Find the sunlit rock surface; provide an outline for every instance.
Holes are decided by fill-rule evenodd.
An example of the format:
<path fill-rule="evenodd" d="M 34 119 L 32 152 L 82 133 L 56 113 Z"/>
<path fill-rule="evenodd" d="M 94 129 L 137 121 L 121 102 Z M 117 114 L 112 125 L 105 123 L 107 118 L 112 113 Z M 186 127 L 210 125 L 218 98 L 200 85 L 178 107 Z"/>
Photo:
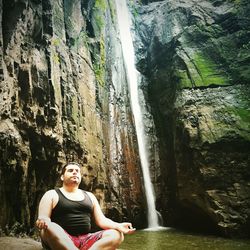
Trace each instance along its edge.
<path fill-rule="evenodd" d="M 76 161 L 82 164 L 83 188 L 95 192 L 106 214 L 116 220 L 131 220 L 144 207 L 140 168 L 135 133 L 129 100 L 124 66 L 115 23 L 114 6 L 107 1 L 82 1 L 74 0 L 64 1 L 60 0 L 40 1 L 16 1 L 0 0 L 1 31 L 0 36 L 1 51 L 0 64 L 1 89 L 0 94 L 0 111 L 1 115 L 0 128 L 0 196 L 1 200 L 0 217 L 0 226 L 5 233 L 26 231 L 32 231 L 36 216 L 38 203 L 43 193 L 56 185 L 60 168 L 66 161 Z"/>

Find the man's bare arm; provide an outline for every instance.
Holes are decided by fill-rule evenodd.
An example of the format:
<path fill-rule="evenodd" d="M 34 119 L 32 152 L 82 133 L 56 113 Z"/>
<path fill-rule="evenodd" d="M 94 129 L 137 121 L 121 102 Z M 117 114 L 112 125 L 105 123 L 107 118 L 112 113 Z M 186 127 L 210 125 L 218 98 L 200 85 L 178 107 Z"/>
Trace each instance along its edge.
<path fill-rule="evenodd" d="M 93 207 L 94 211 L 93 212 L 95 221 L 98 226 L 103 229 L 115 229 L 121 232 L 127 234 L 132 233 L 136 230 L 132 227 L 132 224 L 128 222 L 120 223 L 115 222 L 104 215 L 100 207 L 99 203 L 96 198 L 92 193 L 89 193 L 93 202 L 94 208 Z"/>
<path fill-rule="evenodd" d="M 37 227 L 41 230 L 42 229 L 46 229 L 51 221 L 51 219 L 50 219 L 53 206 L 53 199 L 55 198 L 55 194 L 56 194 L 54 190 L 50 190 L 46 192 L 41 199 L 40 203 L 39 204 L 38 214 L 38 218 L 36 222 Z"/>

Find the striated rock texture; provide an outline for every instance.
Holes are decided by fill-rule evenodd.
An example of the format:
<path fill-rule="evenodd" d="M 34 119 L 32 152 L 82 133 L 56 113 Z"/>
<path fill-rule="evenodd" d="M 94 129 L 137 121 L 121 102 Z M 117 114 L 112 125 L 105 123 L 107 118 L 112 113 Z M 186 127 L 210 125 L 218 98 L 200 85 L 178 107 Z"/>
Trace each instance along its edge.
<path fill-rule="evenodd" d="M 0 198 L 1 202 L 0 215 L 1 232 L 8 233 L 32 232 L 39 200 L 45 191 L 56 186 L 60 168 L 66 161 L 77 161 L 82 164 L 83 188 L 95 192 L 106 214 L 116 220 L 130 220 L 138 227 L 146 226 L 145 205 L 137 145 L 120 42 L 116 26 L 116 14 L 114 0 L 0 0 L 0 18 L 1 22 L 0 37 L 0 116 Z M 249 165 L 250 123 L 249 86 L 250 24 L 249 18 L 250 4 L 245 0 L 170 0 L 156 1 L 145 0 L 141 1 L 129 1 L 131 10 L 135 17 L 134 26 L 137 66 L 142 75 L 140 89 L 150 153 L 150 168 L 156 195 L 156 204 L 166 225 L 216 233 L 227 236 L 250 236 L 250 186 Z"/>
<path fill-rule="evenodd" d="M 157 207 L 161 212 L 166 224 L 194 230 L 212 232 L 227 236 L 249 236 L 250 228 L 250 125 L 250 60 L 250 20 L 248 16 L 250 5 L 248 1 L 226 1 L 167 0 L 163 1 L 143 1 L 133 7 L 135 13 L 136 37 L 135 43 L 137 54 L 137 67 L 145 77 L 148 84 L 144 89 L 148 96 L 148 104 L 152 110 L 159 144 L 159 163 L 161 175 L 153 178 L 156 189 Z"/>
<path fill-rule="evenodd" d="M 108 216 L 117 220 L 132 220 L 144 206 L 136 139 L 129 100 L 125 73 L 117 31 L 114 4 L 111 0 L 84 1 L 76 0 L 0 0 L 0 17 L 1 21 L 0 38 L 1 47 L 0 70 L 1 83 L 0 92 L 0 194 L 1 205 L 0 212 L 0 225 L 4 233 L 17 233 L 32 230 L 36 216 L 38 203 L 43 193 L 56 185 L 60 168 L 66 161 L 77 161 L 82 164 L 83 188 L 95 192 L 105 212 Z"/>

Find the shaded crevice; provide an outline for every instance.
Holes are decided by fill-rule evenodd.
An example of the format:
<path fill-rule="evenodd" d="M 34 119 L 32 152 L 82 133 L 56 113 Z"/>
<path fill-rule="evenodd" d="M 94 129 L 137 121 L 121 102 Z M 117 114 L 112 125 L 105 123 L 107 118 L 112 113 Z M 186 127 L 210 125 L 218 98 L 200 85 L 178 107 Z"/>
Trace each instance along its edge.
<path fill-rule="evenodd" d="M 206 234 L 213 234 L 220 235 L 220 231 L 218 229 L 217 224 L 213 221 L 209 215 L 208 215 L 200 208 L 193 203 L 189 203 L 188 201 L 182 201 L 182 203 L 177 205 L 175 212 L 175 220 L 174 225 L 176 228 L 190 232 L 190 231 L 193 232 L 201 234 L 203 233 Z"/>
<path fill-rule="evenodd" d="M 83 15 L 84 16 L 86 17 L 86 30 L 88 37 L 93 38 L 95 38 L 95 34 L 94 29 L 92 24 L 91 19 L 92 14 L 94 5 L 95 5 L 95 1 L 93 0 L 81 0 L 81 7 Z"/>
<path fill-rule="evenodd" d="M 13 34 L 15 31 L 16 26 L 18 22 L 21 17 L 23 12 L 26 7 L 26 3 L 25 3 L 21 1 L 15 2 L 7 0 L 3 0 L 3 8 L 2 13 L 3 11 L 2 18 L 2 27 L 3 43 L 4 51 L 6 50 L 9 43 Z"/>
<path fill-rule="evenodd" d="M 51 0 L 42 0 L 42 13 L 43 31 L 43 35 L 48 35 L 53 36 L 53 26 L 52 17 L 53 13 L 52 12 L 52 7 Z"/>

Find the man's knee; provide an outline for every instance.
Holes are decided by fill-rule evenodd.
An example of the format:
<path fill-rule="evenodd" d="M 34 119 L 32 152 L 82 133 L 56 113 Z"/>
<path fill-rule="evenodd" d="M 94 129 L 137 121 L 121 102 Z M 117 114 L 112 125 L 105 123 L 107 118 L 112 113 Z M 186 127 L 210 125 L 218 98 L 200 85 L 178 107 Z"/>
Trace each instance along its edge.
<path fill-rule="evenodd" d="M 117 230 L 113 229 L 110 229 L 105 231 L 103 236 L 106 237 L 108 237 L 109 238 L 111 243 L 115 246 L 119 246 L 123 241 L 124 240 L 124 236 L 123 233 L 122 233 Z"/>
<path fill-rule="evenodd" d="M 74 245 L 73 241 L 70 238 L 66 232 L 57 224 L 52 222 L 52 223 L 49 224 L 47 229 L 41 231 L 41 238 L 44 245 L 49 249 L 77 249 Z"/>
<path fill-rule="evenodd" d="M 51 222 L 48 226 L 48 228 L 47 229 L 43 229 L 41 232 L 41 238 L 46 241 L 59 239 L 60 238 L 64 236 L 65 236 L 65 232 L 64 231 L 58 224 Z"/>

